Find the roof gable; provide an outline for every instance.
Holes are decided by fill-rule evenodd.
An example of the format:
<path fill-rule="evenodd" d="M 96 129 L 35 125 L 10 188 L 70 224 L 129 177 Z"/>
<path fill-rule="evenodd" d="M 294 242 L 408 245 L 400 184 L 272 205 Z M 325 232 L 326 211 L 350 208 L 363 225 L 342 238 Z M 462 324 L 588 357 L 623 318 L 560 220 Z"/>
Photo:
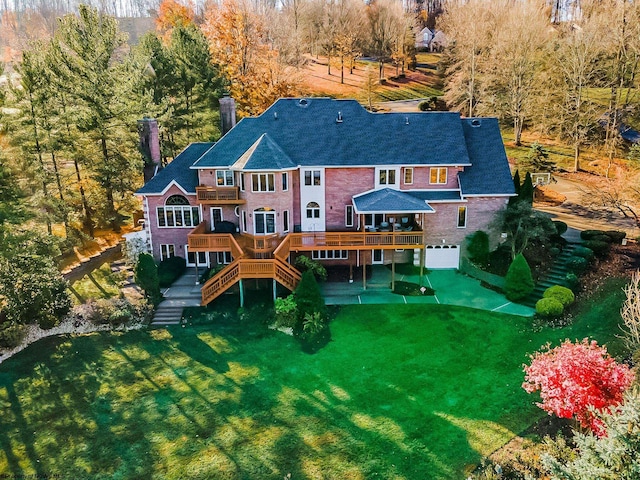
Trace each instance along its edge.
<path fill-rule="evenodd" d="M 424 201 L 414 197 L 411 194 L 388 188 L 380 189 L 362 194 L 353 197 L 353 202 L 355 206 L 357 213 L 374 213 L 378 212 L 395 213 L 426 212 L 431 214 L 435 210 Z"/>
<path fill-rule="evenodd" d="M 208 150 L 215 144 L 209 142 L 200 142 L 196 143 L 192 143 L 179 154 L 163 169 L 136 192 L 136 194 L 145 195 L 160 195 L 164 193 L 171 184 L 176 184 L 186 193 L 195 193 L 195 188 L 198 184 L 198 175 L 196 171 L 189 168 L 196 161 Z"/>
<path fill-rule="evenodd" d="M 278 170 L 295 168 L 296 166 L 282 149 L 271 139 L 266 132 L 232 165 L 232 169 L 243 170 Z"/>

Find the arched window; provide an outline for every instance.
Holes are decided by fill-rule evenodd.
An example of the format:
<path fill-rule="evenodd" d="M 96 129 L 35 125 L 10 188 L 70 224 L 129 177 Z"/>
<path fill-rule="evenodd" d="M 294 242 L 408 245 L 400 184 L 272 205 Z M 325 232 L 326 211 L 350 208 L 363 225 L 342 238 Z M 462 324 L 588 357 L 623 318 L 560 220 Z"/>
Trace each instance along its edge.
<path fill-rule="evenodd" d="M 320 218 L 320 207 L 318 203 L 316 202 L 309 202 L 306 207 L 306 216 L 308 219 L 315 218 Z"/>
<path fill-rule="evenodd" d="M 189 205 L 189 201 L 182 195 L 171 195 L 173 196 L 168 197 L 165 202 L 166 205 Z"/>
<path fill-rule="evenodd" d="M 190 205 L 188 199 L 182 195 L 172 195 L 166 199 L 165 206 L 157 206 L 157 222 L 159 227 L 174 227 L 192 228 L 200 223 L 199 214 L 199 207 Z"/>

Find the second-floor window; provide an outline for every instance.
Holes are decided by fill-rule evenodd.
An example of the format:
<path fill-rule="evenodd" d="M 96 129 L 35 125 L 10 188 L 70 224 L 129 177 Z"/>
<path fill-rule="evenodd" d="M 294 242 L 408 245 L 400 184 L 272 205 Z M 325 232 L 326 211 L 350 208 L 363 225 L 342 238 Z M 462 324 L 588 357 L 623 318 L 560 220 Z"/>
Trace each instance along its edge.
<path fill-rule="evenodd" d="M 167 199 L 164 206 L 158 206 L 156 211 L 158 227 L 175 227 L 192 228 L 196 226 L 200 223 L 199 212 L 199 207 L 190 205 L 187 199 L 181 195 L 173 195 Z"/>
<path fill-rule="evenodd" d="M 346 205 L 345 208 L 345 226 L 348 227 L 353 227 L 354 223 L 354 214 L 353 205 Z"/>
<path fill-rule="evenodd" d="M 429 184 L 447 184 L 447 167 L 431 167 L 430 170 L 430 179 Z"/>
<path fill-rule="evenodd" d="M 217 186 L 234 186 L 234 173 L 230 170 L 216 170 L 216 182 Z"/>
<path fill-rule="evenodd" d="M 404 184 L 408 185 L 413 184 L 413 168 L 405 168 L 404 171 Z"/>
<path fill-rule="evenodd" d="M 304 179 L 305 185 L 306 186 L 320 186 L 321 184 L 321 171 L 319 170 L 310 170 L 304 172 L 305 180 Z"/>
<path fill-rule="evenodd" d="M 275 192 L 275 182 L 273 173 L 263 173 L 257 174 L 253 173 L 252 176 L 252 192 Z"/>
<path fill-rule="evenodd" d="M 284 172 L 283 174 L 282 172 L 282 190 L 284 191 L 288 191 L 288 173 Z"/>
<path fill-rule="evenodd" d="M 397 180 L 396 179 L 396 169 L 380 169 L 378 175 L 380 185 L 396 185 Z"/>

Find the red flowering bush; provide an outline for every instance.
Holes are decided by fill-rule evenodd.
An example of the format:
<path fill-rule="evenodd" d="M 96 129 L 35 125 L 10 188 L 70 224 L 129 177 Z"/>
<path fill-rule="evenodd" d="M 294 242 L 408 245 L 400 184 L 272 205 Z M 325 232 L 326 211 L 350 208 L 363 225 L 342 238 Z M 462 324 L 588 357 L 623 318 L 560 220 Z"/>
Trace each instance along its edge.
<path fill-rule="evenodd" d="M 633 382 L 635 374 L 625 365 L 619 364 L 609 356 L 604 346 L 598 346 L 596 341 L 589 342 L 586 338 L 581 342 L 573 344 L 567 339 L 558 347 L 551 349 L 548 344 L 544 350 L 531 355 L 531 365 L 524 365 L 525 380 L 522 386 L 529 393 L 540 390 L 541 402 L 536 404 L 546 411 L 562 418 L 576 418 L 582 426 L 590 429 L 599 436 L 604 433 L 597 418 L 592 410 L 609 411 L 609 407 L 617 405 L 622 401 L 622 394 Z"/>

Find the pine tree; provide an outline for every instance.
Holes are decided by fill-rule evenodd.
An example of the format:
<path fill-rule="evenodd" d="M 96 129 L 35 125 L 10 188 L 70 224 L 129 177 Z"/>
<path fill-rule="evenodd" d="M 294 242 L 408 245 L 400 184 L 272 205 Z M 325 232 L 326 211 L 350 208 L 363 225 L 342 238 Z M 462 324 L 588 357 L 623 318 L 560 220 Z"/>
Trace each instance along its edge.
<path fill-rule="evenodd" d="M 532 181 L 531 174 L 527 172 L 524 180 L 520 190 L 519 199 L 527 204 L 532 205 L 534 196 L 534 189 Z"/>
<path fill-rule="evenodd" d="M 525 258 L 522 254 L 518 254 L 511 263 L 505 278 L 505 296 L 511 301 L 518 301 L 523 299 L 533 292 L 535 285 L 532 277 L 531 270 Z"/>

